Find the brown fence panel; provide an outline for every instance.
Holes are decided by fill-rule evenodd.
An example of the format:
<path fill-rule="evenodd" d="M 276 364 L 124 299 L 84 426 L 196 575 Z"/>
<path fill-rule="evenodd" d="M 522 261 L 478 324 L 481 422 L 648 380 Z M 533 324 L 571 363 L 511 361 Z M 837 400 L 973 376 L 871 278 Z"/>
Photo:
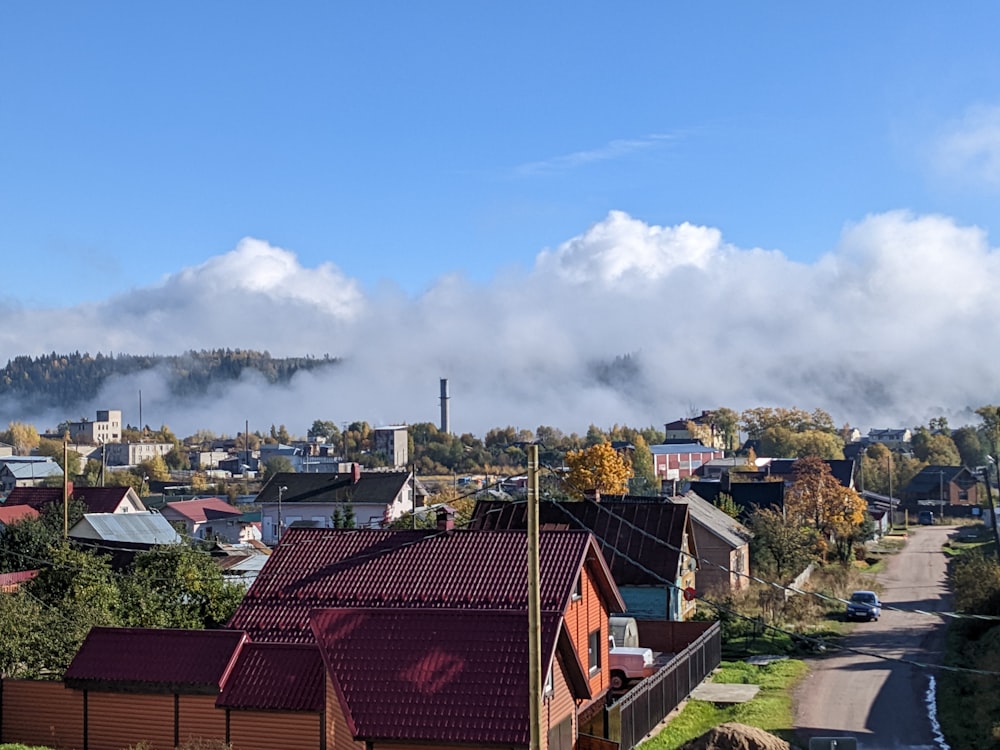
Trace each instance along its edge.
<path fill-rule="evenodd" d="M 0 742 L 69 749 L 83 748 L 83 694 L 66 688 L 62 682 L 17 680 L 5 679 L 0 687 L 0 712 L 2 719 L 0 730 Z"/>
<path fill-rule="evenodd" d="M 87 740 L 88 750 L 121 750 L 144 740 L 153 750 L 171 750 L 174 746 L 174 695 L 87 691 Z"/>
<path fill-rule="evenodd" d="M 192 695 L 183 695 L 179 697 L 178 726 L 178 737 L 181 744 L 193 738 L 214 739 L 221 742 L 225 741 L 226 731 L 225 710 L 215 707 L 217 696 L 213 695 L 200 696 Z"/>
<path fill-rule="evenodd" d="M 230 740 L 233 750 L 274 750 L 279 747 L 283 750 L 317 750 L 320 746 L 323 730 L 320 713 L 277 711 L 271 712 L 230 710 Z"/>
<path fill-rule="evenodd" d="M 609 708 L 609 726 L 617 729 L 611 738 L 618 741 L 621 750 L 631 750 L 697 687 L 721 662 L 721 626 L 716 622 L 691 644 L 685 648 L 666 666 L 650 677 L 645 679 Z"/>

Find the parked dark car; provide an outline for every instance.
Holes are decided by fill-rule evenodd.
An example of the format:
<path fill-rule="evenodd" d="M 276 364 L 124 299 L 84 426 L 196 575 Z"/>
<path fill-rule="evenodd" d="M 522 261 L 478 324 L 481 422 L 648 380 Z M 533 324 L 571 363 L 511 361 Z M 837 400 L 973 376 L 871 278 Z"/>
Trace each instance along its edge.
<path fill-rule="evenodd" d="M 874 592 L 865 590 L 860 590 L 853 592 L 847 604 L 846 611 L 846 617 L 848 620 L 855 619 L 861 619 L 870 621 L 878 619 L 881 613 L 881 603 L 878 597 Z"/>
<path fill-rule="evenodd" d="M 933 525 L 934 521 L 934 515 L 932 511 L 927 510 L 919 511 L 918 518 L 919 524 L 924 525 Z"/>

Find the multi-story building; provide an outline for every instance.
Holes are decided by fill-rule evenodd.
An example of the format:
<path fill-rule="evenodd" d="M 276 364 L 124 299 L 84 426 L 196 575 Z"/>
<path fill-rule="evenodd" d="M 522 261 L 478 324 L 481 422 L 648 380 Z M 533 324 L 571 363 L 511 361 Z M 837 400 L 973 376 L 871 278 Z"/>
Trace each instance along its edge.
<path fill-rule="evenodd" d="M 70 422 L 66 424 L 70 442 L 97 444 L 117 443 L 121 441 L 122 433 L 122 416 L 120 410 L 98 410 L 94 421 L 85 420 L 77 422 Z"/>

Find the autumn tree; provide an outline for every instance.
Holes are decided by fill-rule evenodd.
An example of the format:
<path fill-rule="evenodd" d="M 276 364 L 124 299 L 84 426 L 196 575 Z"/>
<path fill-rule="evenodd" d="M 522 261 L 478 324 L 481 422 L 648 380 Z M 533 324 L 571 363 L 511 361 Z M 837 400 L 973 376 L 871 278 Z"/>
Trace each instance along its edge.
<path fill-rule="evenodd" d="M 832 475 L 829 465 L 816 455 L 797 460 L 793 470 L 794 478 L 784 497 L 787 519 L 804 526 L 809 526 L 829 540 L 836 542 L 854 538 L 867 515 L 867 505 L 857 492 L 844 486 Z"/>
<path fill-rule="evenodd" d="M 40 439 L 37 449 L 38 454 L 51 457 L 71 478 L 75 476 L 81 472 L 81 456 L 77 451 L 73 450 L 64 451 L 64 443 L 55 440 L 45 439 Z M 64 456 L 66 460 L 66 464 L 64 467 Z"/>
<path fill-rule="evenodd" d="M 15 455 L 29 455 L 39 444 L 40 438 L 36 428 L 32 425 L 21 422 L 12 421 L 8 425 L 8 429 L 0 436 L 0 440 L 7 443 L 13 447 Z"/>
<path fill-rule="evenodd" d="M 566 456 L 566 464 L 569 470 L 565 480 L 569 493 L 581 498 L 594 491 L 601 494 L 618 495 L 628 493 L 628 481 L 632 476 L 632 470 L 629 462 L 608 443 L 604 442 L 576 451 L 570 451 Z"/>
<path fill-rule="evenodd" d="M 654 494 L 658 492 L 660 483 L 655 473 L 652 454 L 642 434 L 636 434 L 632 441 L 634 448 L 631 460 L 631 466 L 633 477 L 631 483 L 633 494 Z"/>

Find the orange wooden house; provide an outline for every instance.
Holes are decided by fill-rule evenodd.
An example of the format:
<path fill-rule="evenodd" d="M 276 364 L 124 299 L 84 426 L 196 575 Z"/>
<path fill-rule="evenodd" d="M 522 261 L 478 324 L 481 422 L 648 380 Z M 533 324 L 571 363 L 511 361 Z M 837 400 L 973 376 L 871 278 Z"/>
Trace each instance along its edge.
<path fill-rule="evenodd" d="M 289 528 L 225 631 L 93 630 L 62 683 L 3 682 L 1 740 L 92 750 L 116 750 L 145 740 L 165 749 L 192 737 L 224 740 L 237 750 L 421 747 L 528 747 L 529 737 L 529 686 L 527 644 L 527 536 L 525 532 L 452 530 L 406 531 Z M 603 709 L 610 684 L 608 664 L 609 614 L 625 607 L 594 537 L 586 531 L 553 531 L 540 533 L 543 688 L 542 704 L 543 748 L 573 749 L 581 734 L 602 734 Z M 62 708 L 58 736 L 49 710 L 30 711 L 38 703 Z"/>

